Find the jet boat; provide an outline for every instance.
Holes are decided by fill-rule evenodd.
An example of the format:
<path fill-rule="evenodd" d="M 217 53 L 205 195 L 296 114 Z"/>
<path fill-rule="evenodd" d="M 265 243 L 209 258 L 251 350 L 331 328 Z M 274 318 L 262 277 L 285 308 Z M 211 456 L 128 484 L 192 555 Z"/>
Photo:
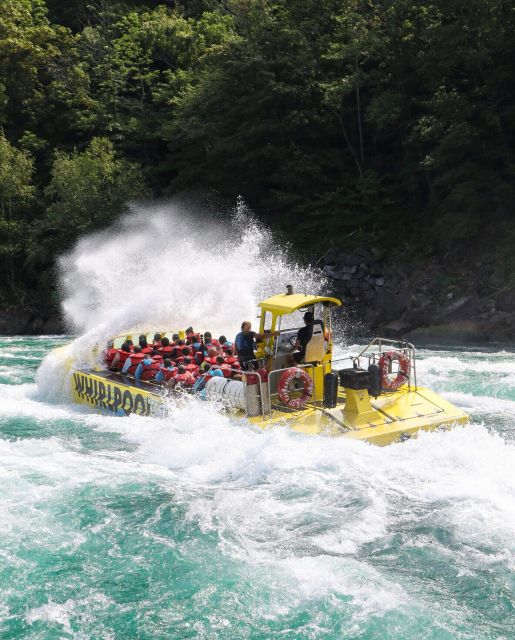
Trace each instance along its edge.
<path fill-rule="evenodd" d="M 431 390 L 417 385 L 415 346 L 407 342 L 394 341 L 376 337 L 354 357 L 338 359 L 333 358 L 333 310 L 342 304 L 338 298 L 293 293 L 290 287 L 286 293 L 272 296 L 259 304 L 259 334 L 264 338 L 258 345 L 255 361 L 247 371 L 232 369 L 235 378 L 211 377 L 206 383 L 199 400 L 216 401 L 211 406 L 236 413 L 262 429 L 284 426 L 305 434 L 338 436 L 362 440 L 379 445 L 385 445 L 410 438 L 419 432 L 446 429 L 470 422 L 467 414 Z M 175 407 L 174 401 L 192 393 L 183 389 L 141 380 L 108 369 L 100 363 L 97 348 L 96 363 L 70 370 L 73 400 L 101 411 L 121 415 L 162 415 Z M 315 318 L 302 362 L 292 366 L 292 354 L 303 315 L 308 310 Z M 118 345 L 125 338 L 119 336 Z"/>

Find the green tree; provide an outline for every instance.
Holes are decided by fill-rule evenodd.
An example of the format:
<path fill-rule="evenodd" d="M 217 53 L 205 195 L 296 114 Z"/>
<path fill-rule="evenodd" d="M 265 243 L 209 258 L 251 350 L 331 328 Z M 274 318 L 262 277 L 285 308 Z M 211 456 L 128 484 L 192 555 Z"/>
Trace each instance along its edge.
<path fill-rule="evenodd" d="M 9 143 L 2 132 L 0 132 L 0 257 L 3 261 L 7 280 L 7 284 L 12 292 L 17 291 L 17 281 L 15 271 L 15 259 L 24 251 L 24 237 L 26 229 L 25 214 L 34 197 L 34 188 L 32 184 L 32 178 L 34 167 L 33 159 L 28 153 L 19 150 Z M 2 283 L 0 288 L 4 288 Z"/>
<path fill-rule="evenodd" d="M 28 264 L 33 267 L 51 268 L 55 256 L 71 247 L 80 235 L 106 227 L 124 211 L 131 199 L 144 196 L 146 192 L 139 167 L 117 157 L 112 143 L 104 138 L 94 138 L 86 149 L 82 152 L 75 151 L 71 153 L 57 151 L 51 173 L 51 180 L 45 191 L 45 196 L 48 203 L 45 216 L 34 224 L 32 231 L 32 240 L 28 257 Z"/>

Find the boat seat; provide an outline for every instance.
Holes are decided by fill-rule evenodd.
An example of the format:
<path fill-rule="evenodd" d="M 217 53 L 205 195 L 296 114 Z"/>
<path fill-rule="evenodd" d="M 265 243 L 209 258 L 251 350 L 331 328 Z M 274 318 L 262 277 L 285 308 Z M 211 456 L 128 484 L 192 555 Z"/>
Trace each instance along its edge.
<path fill-rule="evenodd" d="M 325 341 L 323 324 L 321 320 L 315 320 L 313 326 L 312 336 L 307 345 L 304 360 L 306 363 L 317 362 L 321 362 L 323 359 L 325 351 Z"/>

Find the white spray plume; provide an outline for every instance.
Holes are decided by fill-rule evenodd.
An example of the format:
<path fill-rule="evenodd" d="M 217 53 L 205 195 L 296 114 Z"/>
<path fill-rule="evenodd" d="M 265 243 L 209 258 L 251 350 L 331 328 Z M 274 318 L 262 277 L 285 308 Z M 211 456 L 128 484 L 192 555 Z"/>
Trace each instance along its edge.
<path fill-rule="evenodd" d="M 75 332 L 82 334 L 68 353 L 77 365 L 91 360 L 91 348 L 96 342 L 102 349 L 107 339 L 127 331 L 152 331 L 184 329 L 190 325 L 201 331 L 211 330 L 215 337 L 223 333 L 232 341 L 243 320 L 255 321 L 257 303 L 268 296 L 285 291 L 286 284 L 292 284 L 296 292 L 320 293 L 326 283 L 319 273 L 295 263 L 273 240 L 271 232 L 253 219 L 241 200 L 228 218 L 221 215 L 215 220 L 204 215 L 196 215 L 176 204 L 136 207 L 109 230 L 82 238 L 73 250 L 59 260 L 64 315 L 67 323 Z"/>
<path fill-rule="evenodd" d="M 311 270 L 292 263 L 281 249 L 274 244 L 270 231 L 252 219 L 240 201 L 230 220 L 210 221 L 204 217 L 196 218 L 172 205 L 137 209 L 122 219 L 112 230 L 82 238 L 73 251 L 60 260 L 61 281 L 64 292 L 63 308 L 67 322 L 78 332 L 89 332 L 100 325 L 106 336 L 130 329 L 183 329 L 190 325 L 197 329 L 232 335 L 244 319 L 254 319 L 257 301 L 267 296 L 284 291 L 287 283 L 291 283 L 297 291 L 318 292 L 323 283 Z"/>

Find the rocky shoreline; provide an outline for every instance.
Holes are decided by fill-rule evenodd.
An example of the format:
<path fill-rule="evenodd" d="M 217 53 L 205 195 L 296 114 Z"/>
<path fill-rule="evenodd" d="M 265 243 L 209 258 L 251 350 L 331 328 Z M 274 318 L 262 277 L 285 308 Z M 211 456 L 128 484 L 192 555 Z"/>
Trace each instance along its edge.
<path fill-rule="evenodd" d="M 449 277 L 449 265 L 435 259 L 418 267 L 396 261 L 386 263 L 377 252 L 369 248 L 359 248 L 348 252 L 333 247 L 318 262 L 329 282 L 334 294 L 344 299 L 349 314 L 372 333 L 386 337 L 407 339 L 419 343 L 449 344 L 460 345 L 496 342 L 515 343 L 515 287 L 494 288 L 488 281 L 494 270 L 494 261 L 484 260 L 471 265 L 459 264 L 453 267 L 454 278 Z"/>
<path fill-rule="evenodd" d="M 11 307 L 11 308 L 0 311 L 0 335 L 56 335 L 64 333 L 64 327 L 62 322 L 57 313 L 43 312 L 34 309 L 30 309 L 23 307 Z"/>

